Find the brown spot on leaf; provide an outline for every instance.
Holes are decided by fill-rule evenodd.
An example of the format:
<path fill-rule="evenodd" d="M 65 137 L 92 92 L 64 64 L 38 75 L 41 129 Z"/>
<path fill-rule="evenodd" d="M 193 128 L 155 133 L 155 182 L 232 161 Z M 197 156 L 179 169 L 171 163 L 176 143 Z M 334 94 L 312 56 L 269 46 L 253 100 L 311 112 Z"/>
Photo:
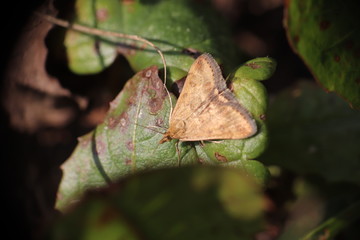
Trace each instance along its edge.
<path fill-rule="evenodd" d="M 154 77 L 153 75 L 155 74 L 156 76 L 158 72 L 158 70 L 156 66 L 151 66 L 153 67 L 150 67 L 146 69 L 141 72 L 143 74 L 141 75 L 143 78 L 147 78 Z"/>
<path fill-rule="evenodd" d="M 148 87 L 145 89 L 149 95 L 149 99 L 148 103 L 150 110 L 150 112 L 154 114 L 159 111 L 162 107 L 165 99 L 167 95 L 165 90 L 163 84 L 162 80 L 159 78 L 158 74 L 158 70 L 156 66 L 154 66 L 144 71 L 145 78 L 147 76 L 146 80 L 148 80 Z M 152 74 L 149 73 L 150 70 Z"/>
<path fill-rule="evenodd" d="M 164 123 L 163 119 L 157 118 L 159 119 L 156 119 L 155 125 L 159 127 L 163 127 L 163 123 Z"/>
<path fill-rule="evenodd" d="M 135 150 L 134 149 L 134 145 L 132 141 L 128 141 L 126 144 L 127 149 L 131 151 Z"/>
<path fill-rule="evenodd" d="M 337 63 L 338 62 L 341 60 L 340 56 L 336 55 L 335 54 L 334 59 Z"/>
<path fill-rule="evenodd" d="M 152 73 L 151 69 L 150 68 L 147 72 L 146 70 L 145 77 L 149 78 L 150 76 L 151 78 Z"/>
<path fill-rule="evenodd" d="M 108 120 L 108 127 L 111 129 L 113 129 L 117 124 L 118 123 L 117 118 L 113 117 L 110 117 Z"/>
<path fill-rule="evenodd" d="M 217 152 L 215 152 L 215 154 L 214 154 L 216 159 L 221 162 L 228 162 L 227 158 L 226 157 L 222 155 Z"/>
<path fill-rule="evenodd" d="M 156 97 L 151 98 L 148 102 L 149 108 L 150 108 L 150 112 L 153 114 L 157 113 L 161 108 L 163 105 L 163 99 Z"/>
<path fill-rule="evenodd" d="M 132 164 L 132 160 L 128 158 L 127 158 L 124 160 L 126 166 L 127 165 L 131 165 Z"/>
<path fill-rule="evenodd" d="M 253 68 L 251 69 L 256 69 L 261 68 L 261 65 L 254 63 L 249 63 L 244 65 Z"/>
<path fill-rule="evenodd" d="M 136 102 L 136 97 L 138 96 L 135 95 L 130 96 L 127 100 L 128 107 L 129 106 L 131 106 L 135 104 Z"/>
<path fill-rule="evenodd" d="M 103 8 L 99 8 L 101 9 L 97 9 L 96 12 L 96 17 L 98 21 L 102 22 L 107 20 L 109 15 L 108 10 L 109 9 Z"/>
<path fill-rule="evenodd" d="M 114 118 L 111 123 L 114 125 L 110 125 L 110 121 L 108 124 L 109 128 L 111 128 L 119 127 L 122 133 L 123 132 L 128 128 L 130 122 L 128 118 L 128 114 L 127 113 L 123 113 L 119 116 Z"/>
<path fill-rule="evenodd" d="M 204 159 L 199 157 L 198 160 L 199 163 L 201 164 L 205 164 L 205 160 Z"/>
<path fill-rule="evenodd" d="M 259 117 L 260 119 L 264 121 L 265 119 L 266 121 L 266 115 L 265 114 L 261 114 Z"/>
<path fill-rule="evenodd" d="M 321 31 L 326 30 L 330 27 L 330 22 L 326 20 L 324 20 L 320 22 L 319 26 L 320 30 L 323 30 Z"/>

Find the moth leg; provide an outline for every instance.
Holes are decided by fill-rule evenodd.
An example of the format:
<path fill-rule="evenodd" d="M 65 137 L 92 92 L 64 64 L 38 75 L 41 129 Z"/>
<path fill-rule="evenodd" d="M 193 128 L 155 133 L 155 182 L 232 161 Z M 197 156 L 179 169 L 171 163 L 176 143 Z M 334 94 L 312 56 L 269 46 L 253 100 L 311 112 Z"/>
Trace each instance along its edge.
<path fill-rule="evenodd" d="M 179 142 L 181 141 L 177 141 L 175 145 L 178 158 L 178 167 L 182 166 L 181 165 L 180 151 L 179 146 Z"/>

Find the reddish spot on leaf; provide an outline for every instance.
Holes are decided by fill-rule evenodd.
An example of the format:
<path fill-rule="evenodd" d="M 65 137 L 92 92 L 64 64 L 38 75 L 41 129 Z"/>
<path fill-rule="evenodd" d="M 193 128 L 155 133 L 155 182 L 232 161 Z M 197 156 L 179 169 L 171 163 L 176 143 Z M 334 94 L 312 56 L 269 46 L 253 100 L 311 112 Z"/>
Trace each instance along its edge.
<path fill-rule="evenodd" d="M 127 104 L 130 106 L 134 105 L 136 103 L 136 99 L 137 97 L 135 94 L 133 95 L 129 98 L 128 99 Z"/>
<path fill-rule="evenodd" d="M 134 149 L 134 145 L 132 141 L 128 141 L 126 144 L 127 149 L 131 151 L 135 150 Z"/>
<path fill-rule="evenodd" d="M 164 123 L 163 119 L 158 118 L 157 120 L 156 118 L 156 122 L 155 125 L 159 127 L 163 127 L 163 123 Z"/>
<path fill-rule="evenodd" d="M 205 160 L 202 158 L 198 158 L 198 162 L 201 164 L 205 164 Z"/>
<path fill-rule="evenodd" d="M 335 57 L 334 55 L 334 59 L 337 63 L 338 62 L 341 60 L 340 56 L 336 55 Z"/>
<path fill-rule="evenodd" d="M 330 26 L 330 22 L 326 20 L 322 20 L 324 21 L 321 21 L 319 25 L 321 31 L 322 30 L 327 30 Z"/>
<path fill-rule="evenodd" d="M 266 115 L 264 114 L 262 114 L 258 117 L 262 120 L 266 120 Z"/>
<path fill-rule="evenodd" d="M 108 127 L 111 129 L 115 128 L 118 123 L 119 122 L 117 118 L 113 117 L 110 117 L 108 120 Z"/>
<path fill-rule="evenodd" d="M 217 152 L 215 152 L 215 154 L 214 154 L 216 159 L 221 162 L 227 162 L 228 161 L 226 157 L 222 155 Z"/>
<path fill-rule="evenodd" d="M 147 72 L 146 70 L 145 77 L 150 78 L 152 74 L 152 72 L 150 68 Z"/>
<path fill-rule="evenodd" d="M 126 158 L 128 159 L 123 160 L 125 161 L 125 165 L 131 165 L 132 161 L 133 160 Z"/>
<path fill-rule="evenodd" d="M 123 133 L 126 130 L 129 125 L 129 121 L 127 113 L 123 113 L 118 117 L 117 117 L 114 123 L 117 124 L 113 127 L 118 126 L 119 126 L 120 129 Z"/>
<path fill-rule="evenodd" d="M 253 68 L 251 69 L 256 69 L 261 68 L 261 65 L 259 65 L 255 63 L 249 63 L 244 65 Z"/>
<path fill-rule="evenodd" d="M 163 99 L 156 97 L 154 97 L 149 100 L 148 104 L 150 108 L 150 112 L 153 114 L 154 114 L 161 109 L 161 108 L 163 104 Z"/>
<path fill-rule="evenodd" d="M 108 14 L 108 9 L 104 8 L 100 8 L 102 9 L 97 9 L 96 12 L 96 17 L 98 21 L 102 22 L 108 19 L 109 13 Z"/>
<path fill-rule="evenodd" d="M 148 87 L 146 90 L 150 96 L 148 103 L 151 113 L 155 113 L 160 110 L 163 105 L 164 100 L 167 96 L 162 82 L 158 75 L 157 66 L 156 68 L 155 66 L 150 68 L 144 73 L 144 77 L 149 81 Z"/>

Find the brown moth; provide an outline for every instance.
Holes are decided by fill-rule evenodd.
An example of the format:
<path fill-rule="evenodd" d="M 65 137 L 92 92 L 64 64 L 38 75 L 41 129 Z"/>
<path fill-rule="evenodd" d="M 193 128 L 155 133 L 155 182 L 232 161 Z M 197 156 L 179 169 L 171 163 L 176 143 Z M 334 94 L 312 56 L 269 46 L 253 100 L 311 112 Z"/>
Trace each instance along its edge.
<path fill-rule="evenodd" d="M 247 138 L 253 135 L 257 132 L 257 127 L 254 120 L 245 108 L 241 106 L 235 96 L 227 87 L 219 66 L 213 57 L 209 53 L 204 53 L 195 60 L 189 71 L 183 88 L 176 105 L 172 113 L 168 130 L 160 141 L 161 143 L 175 139 L 182 141 L 197 141 L 227 139 L 242 139 Z"/>

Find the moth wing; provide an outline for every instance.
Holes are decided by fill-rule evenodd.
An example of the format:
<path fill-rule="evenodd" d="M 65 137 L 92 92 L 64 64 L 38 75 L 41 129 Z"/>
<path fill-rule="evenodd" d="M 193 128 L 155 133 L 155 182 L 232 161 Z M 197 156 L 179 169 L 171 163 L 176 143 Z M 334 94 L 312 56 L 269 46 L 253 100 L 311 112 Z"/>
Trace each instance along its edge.
<path fill-rule="evenodd" d="M 220 94 L 214 97 L 203 111 L 193 114 L 189 119 L 183 120 L 183 130 L 178 138 L 183 141 L 196 141 L 205 140 L 228 139 L 243 139 L 254 135 L 257 131 L 257 127 L 255 122 L 247 111 L 240 105 L 235 97 L 229 89 L 227 89 Z"/>
<path fill-rule="evenodd" d="M 211 56 L 212 55 L 206 53 L 198 57 L 192 65 L 187 76 L 184 86 L 178 100 L 171 117 L 171 121 L 182 120 L 189 118 L 194 112 L 202 106 L 206 104 L 211 96 L 218 93 L 226 88 L 225 82 L 222 76 L 220 68 L 216 62 Z"/>

